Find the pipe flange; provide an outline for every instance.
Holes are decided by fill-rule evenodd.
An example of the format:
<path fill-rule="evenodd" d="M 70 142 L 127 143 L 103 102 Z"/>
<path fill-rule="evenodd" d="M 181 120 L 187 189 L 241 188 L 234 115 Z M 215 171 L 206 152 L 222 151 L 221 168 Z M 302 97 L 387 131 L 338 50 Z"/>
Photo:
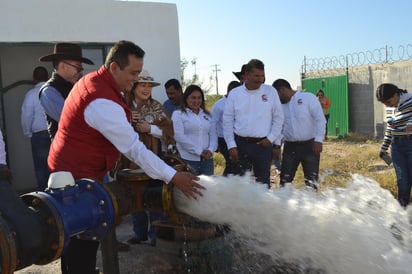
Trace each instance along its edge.
<path fill-rule="evenodd" d="M 173 198 L 174 185 L 171 183 L 163 185 L 162 194 L 163 209 L 170 220 L 178 224 L 184 224 L 189 222 L 192 218 L 191 216 L 177 211 L 174 205 L 174 196 Z M 179 171 L 183 171 L 193 173 L 193 170 L 181 159 L 173 155 L 165 154 L 162 159 L 169 165 L 172 166 L 175 170 Z"/>
<path fill-rule="evenodd" d="M 0 215 L 0 273 L 5 274 L 13 274 L 17 267 L 17 258 L 16 243 L 12 232 L 6 222 Z"/>

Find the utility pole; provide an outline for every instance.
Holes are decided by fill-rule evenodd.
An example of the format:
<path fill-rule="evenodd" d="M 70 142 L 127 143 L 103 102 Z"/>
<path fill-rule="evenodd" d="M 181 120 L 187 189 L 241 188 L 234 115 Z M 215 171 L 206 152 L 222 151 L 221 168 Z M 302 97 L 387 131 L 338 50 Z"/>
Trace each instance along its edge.
<path fill-rule="evenodd" d="M 218 95 L 218 72 L 220 71 L 222 71 L 218 68 L 219 64 L 214 64 L 216 65 L 212 65 L 215 67 L 213 71 L 214 73 L 215 71 L 216 90 L 216 95 Z"/>

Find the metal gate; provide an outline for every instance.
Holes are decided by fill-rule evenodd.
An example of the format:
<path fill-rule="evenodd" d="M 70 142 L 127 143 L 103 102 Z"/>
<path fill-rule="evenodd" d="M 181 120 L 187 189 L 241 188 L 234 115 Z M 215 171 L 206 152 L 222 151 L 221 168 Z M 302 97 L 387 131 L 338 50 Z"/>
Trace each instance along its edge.
<path fill-rule="evenodd" d="M 308 78 L 302 80 L 302 89 L 308 92 L 316 94 L 319 89 L 322 89 L 331 102 L 331 106 L 329 110 L 330 116 L 328 123 L 328 136 L 343 137 L 347 135 L 349 131 L 349 116 L 348 93 L 348 75 L 340 75 L 338 76 L 325 77 L 317 78 Z"/>

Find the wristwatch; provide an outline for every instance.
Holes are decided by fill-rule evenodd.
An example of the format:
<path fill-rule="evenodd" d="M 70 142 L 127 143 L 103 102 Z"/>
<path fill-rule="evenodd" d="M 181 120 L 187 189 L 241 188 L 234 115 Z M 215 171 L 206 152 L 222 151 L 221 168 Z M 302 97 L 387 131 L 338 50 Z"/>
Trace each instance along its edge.
<path fill-rule="evenodd" d="M 273 147 L 273 149 L 279 149 L 282 147 L 279 145 L 274 144 Z"/>

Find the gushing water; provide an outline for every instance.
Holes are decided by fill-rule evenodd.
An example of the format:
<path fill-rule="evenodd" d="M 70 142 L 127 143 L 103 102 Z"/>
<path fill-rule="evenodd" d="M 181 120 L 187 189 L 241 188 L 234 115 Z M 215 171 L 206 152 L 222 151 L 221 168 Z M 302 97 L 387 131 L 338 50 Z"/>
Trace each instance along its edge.
<path fill-rule="evenodd" d="M 202 197 L 196 200 L 186 198 L 181 192 L 175 191 L 175 204 L 177 209 L 201 220 L 219 224 L 226 224 L 238 235 L 247 242 L 248 246 L 260 254 L 265 254 L 274 265 L 277 260 L 309 265 L 313 268 L 322 269 L 322 273 L 366 273 L 412 273 L 412 238 L 411 225 L 407 215 L 412 216 L 410 207 L 405 211 L 387 190 L 382 189 L 376 181 L 354 174 L 347 188 L 330 189 L 320 193 L 307 189 L 296 189 L 291 184 L 279 189 L 269 190 L 263 185 L 255 183 L 250 175 L 242 177 L 200 176 L 200 183 L 207 188 Z"/>

